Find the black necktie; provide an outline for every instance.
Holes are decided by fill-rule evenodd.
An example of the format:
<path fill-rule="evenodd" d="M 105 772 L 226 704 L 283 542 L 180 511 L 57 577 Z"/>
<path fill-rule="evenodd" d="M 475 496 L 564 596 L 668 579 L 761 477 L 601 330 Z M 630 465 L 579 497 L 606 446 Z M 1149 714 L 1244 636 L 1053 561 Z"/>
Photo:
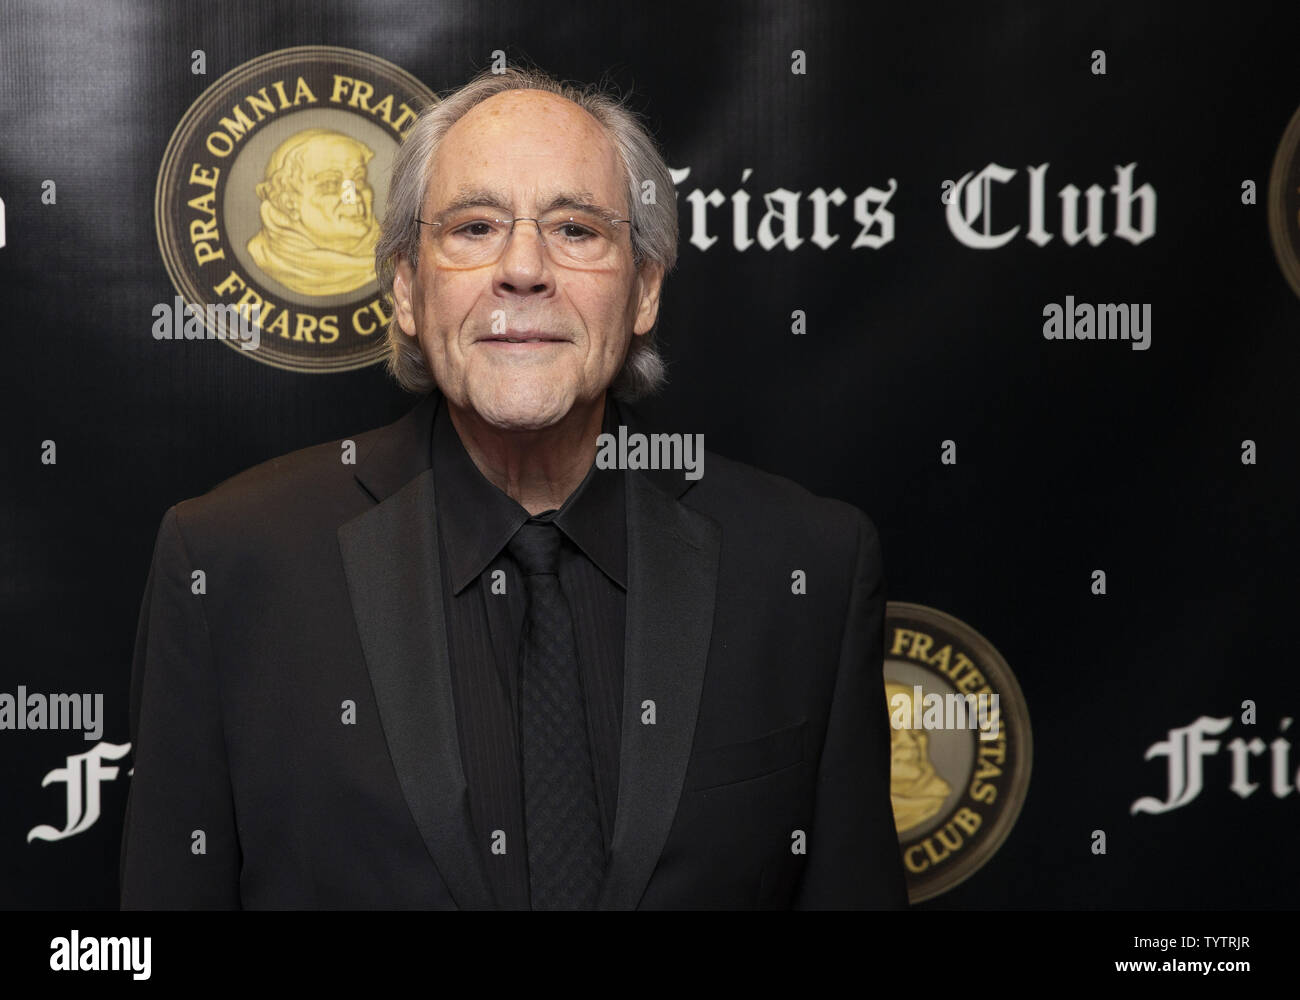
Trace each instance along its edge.
<path fill-rule="evenodd" d="M 527 609 L 520 649 L 520 725 L 527 848 L 532 906 L 533 910 L 592 909 L 595 905 L 604 868 L 604 851 L 572 617 L 556 571 L 561 539 L 559 528 L 552 522 L 529 521 L 522 525 L 507 545 L 526 578 Z"/>

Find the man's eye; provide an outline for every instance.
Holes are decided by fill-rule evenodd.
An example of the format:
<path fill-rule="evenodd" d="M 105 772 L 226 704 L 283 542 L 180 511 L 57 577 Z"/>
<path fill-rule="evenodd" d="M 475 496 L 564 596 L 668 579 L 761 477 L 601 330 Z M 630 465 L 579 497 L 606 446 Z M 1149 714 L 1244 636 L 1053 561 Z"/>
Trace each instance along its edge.
<path fill-rule="evenodd" d="M 472 237 L 484 237 L 489 235 L 493 232 L 493 227 L 491 223 L 485 220 L 477 220 L 465 224 L 454 230 L 455 234 Z"/>
<path fill-rule="evenodd" d="M 336 182 L 330 181 L 332 182 L 324 182 L 318 186 L 318 191 L 323 194 L 331 194 L 336 193 L 339 189 L 339 184 Z"/>
<path fill-rule="evenodd" d="M 598 235 L 585 226 L 572 222 L 567 222 L 561 224 L 558 228 L 561 236 L 571 240 L 579 240 Z"/>

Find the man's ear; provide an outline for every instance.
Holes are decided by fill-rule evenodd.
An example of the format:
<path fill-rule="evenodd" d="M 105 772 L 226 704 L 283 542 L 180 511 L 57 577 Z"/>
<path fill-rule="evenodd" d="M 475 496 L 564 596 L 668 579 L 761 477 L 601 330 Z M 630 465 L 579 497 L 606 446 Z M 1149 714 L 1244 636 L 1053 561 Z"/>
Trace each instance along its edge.
<path fill-rule="evenodd" d="M 414 269 L 404 253 L 398 257 L 395 269 L 393 287 L 393 297 L 397 320 L 400 328 L 407 336 L 416 337 L 416 332 L 412 294 L 414 275 Z"/>
<path fill-rule="evenodd" d="M 641 335 L 651 331 L 657 318 L 664 273 L 663 265 L 657 262 L 648 261 L 642 267 L 638 275 L 639 300 L 633 330 L 634 334 Z"/>

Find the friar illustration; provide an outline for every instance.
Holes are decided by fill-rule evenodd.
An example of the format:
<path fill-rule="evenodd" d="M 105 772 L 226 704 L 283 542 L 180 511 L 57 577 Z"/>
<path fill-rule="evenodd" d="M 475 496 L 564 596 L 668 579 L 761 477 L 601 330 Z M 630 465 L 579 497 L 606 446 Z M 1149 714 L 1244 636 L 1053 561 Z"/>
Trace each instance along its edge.
<path fill-rule="evenodd" d="M 374 151 L 351 137 L 329 129 L 313 128 L 298 132 L 275 149 L 268 163 L 264 180 L 256 186 L 262 227 L 246 246 L 258 267 L 276 281 L 299 293 L 325 295 L 349 292 L 375 280 L 374 251 L 380 233 L 373 206 L 374 193 L 367 181 L 367 165 Z"/>
<path fill-rule="evenodd" d="M 891 797 L 897 830 L 900 834 L 916 826 L 936 813 L 951 792 L 951 787 L 936 771 L 928 756 L 928 734 L 923 730 L 891 727 Z M 908 720 L 913 716 L 912 689 L 887 681 L 885 687 L 888 704 Z"/>

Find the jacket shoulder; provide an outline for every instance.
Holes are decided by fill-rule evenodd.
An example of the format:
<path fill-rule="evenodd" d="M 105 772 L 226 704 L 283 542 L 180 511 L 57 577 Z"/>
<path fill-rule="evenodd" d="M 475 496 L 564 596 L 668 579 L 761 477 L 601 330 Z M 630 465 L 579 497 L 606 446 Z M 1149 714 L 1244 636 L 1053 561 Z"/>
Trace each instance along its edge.
<path fill-rule="evenodd" d="M 223 480 L 203 494 L 176 503 L 176 516 L 184 535 L 228 539 L 233 532 L 245 537 L 252 535 L 278 535 L 288 528 L 299 530 L 310 525 L 336 526 L 367 507 L 368 496 L 354 477 L 357 467 L 379 440 L 386 427 L 379 428 L 313 445 L 264 460 Z M 345 452 L 348 441 L 354 446 Z"/>
<path fill-rule="evenodd" d="M 843 500 L 815 494 L 794 480 L 706 450 L 705 472 L 698 486 L 682 498 L 690 506 L 694 498 L 711 507 L 724 507 L 736 511 L 749 510 L 765 519 L 776 518 L 788 519 L 791 524 L 808 521 L 817 523 L 824 529 L 856 533 L 862 526 L 875 533 L 875 525 L 864 510 Z"/>
<path fill-rule="evenodd" d="M 861 546 L 878 549 L 879 535 L 875 524 L 864 510 L 843 500 L 817 495 L 793 480 L 706 450 L 704 473 L 697 485 L 683 495 L 681 502 L 716 519 L 732 537 L 752 538 L 756 544 L 776 544 L 779 538 L 790 548 L 817 551 L 833 556 L 854 553 Z"/>

